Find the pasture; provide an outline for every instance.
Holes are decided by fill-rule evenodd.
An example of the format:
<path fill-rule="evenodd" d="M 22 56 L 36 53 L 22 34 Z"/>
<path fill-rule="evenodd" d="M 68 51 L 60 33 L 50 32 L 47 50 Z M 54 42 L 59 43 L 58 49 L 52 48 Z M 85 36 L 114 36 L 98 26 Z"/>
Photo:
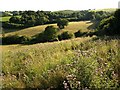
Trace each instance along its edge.
<path fill-rule="evenodd" d="M 56 27 L 58 26 L 55 24 L 48 24 L 46 25 L 41 25 L 33 27 L 23 29 L 19 30 L 11 30 L 7 32 L 7 30 L 4 30 L 4 31 L 8 33 L 5 34 L 6 36 L 9 35 L 15 35 L 13 34 L 22 35 L 29 36 L 33 36 L 45 30 L 46 27 L 52 25 Z M 78 22 L 69 22 L 68 26 L 67 26 L 63 29 L 60 31 L 68 31 L 73 33 L 79 30 L 81 30 L 81 32 L 86 32 L 94 29 L 95 26 L 91 26 L 94 25 L 92 24 L 96 22 L 84 21 L 80 21 Z"/>
<path fill-rule="evenodd" d="M 9 20 L 11 16 L 5 16 L 7 17 L 2 17 L 2 20 L 1 18 L 2 21 L 0 21 L 1 22 L 4 22 L 9 21 Z"/>
<path fill-rule="evenodd" d="M 12 17 L 10 16 L 4 16 L 6 17 L 1 17 L 0 22 L 4 22 L 9 21 L 9 19 Z M 22 17 L 18 15 L 17 17 Z"/>

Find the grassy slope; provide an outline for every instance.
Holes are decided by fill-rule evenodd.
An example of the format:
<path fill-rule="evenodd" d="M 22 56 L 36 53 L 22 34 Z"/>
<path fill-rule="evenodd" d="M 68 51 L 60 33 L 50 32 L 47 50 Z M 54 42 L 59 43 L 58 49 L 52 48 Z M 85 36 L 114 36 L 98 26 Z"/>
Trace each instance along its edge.
<path fill-rule="evenodd" d="M 28 87 L 32 87 L 47 88 L 51 86 L 56 87 L 61 84 L 60 83 L 62 79 L 62 82 L 64 78 L 70 75 L 75 75 L 77 79 L 75 80 L 79 80 L 83 85 L 84 83 L 83 81 L 89 85 L 89 84 L 94 85 L 98 88 L 99 87 L 108 87 L 110 88 L 113 84 L 113 83 L 117 84 L 118 76 L 112 76 L 114 78 L 110 79 L 107 75 L 107 80 L 105 79 L 107 74 L 109 75 L 108 71 L 113 72 L 114 72 L 117 67 L 118 62 L 120 57 L 119 56 L 118 46 L 120 41 L 118 40 L 120 39 L 106 40 L 99 40 L 93 41 L 91 37 L 82 38 L 79 38 L 57 42 L 45 43 L 30 45 L 14 45 L 2 46 L 3 50 L 3 59 L 2 63 L 3 81 L 3 87 L 12 87 L 17 88 Z M 101 76 L 100 72 L 105 72 L 104 73 L 102 77 Z M 92 79 L 92 82 L 88 82 L 90 81 L 87 79 Z M 89 77 L 90 78 L 85 78 L 85 77 Z M 80 72 L 78 71 L 80 68 Z M 116 75 L 119 73 L 115 73 Z M 100 69 L 100 71 L 99 72 L 99 67 Z M 114 67 L 115 64 L 115 69 Z M 97 72 L 95 71 L 98 70 Z M 106 83 L 101 83 L 104 82 Z"/>
<path fill-rule="evenodd" d="M 11 16 L 5 16 L 4 18 L 3 16 L 1 20 L 0 18 L 1 21 L 0 22 L 4 22 L 9 21 L 9 18 L 10 20 Z M 22 17 L 18 15 L 17 17 Z"/>
<path fill-rule="evenodd" d="M 6 16 L 8 17 L 2 17 L 2 19 L 0 19 L 4 22 L 9 21 L 9 20 L 11 16 Z M 0 20 L 0 22 L 1 22 L 1 21 Z"/>
<path fill-rule="evenodd" d="M 39 33 L 44 30 L 47 26 L 52 25 L 56 27 L 58 26 L 55 24 L 48 24 L 46 25 L 42 25 L 28 28 L 16 31 L 8 33 L 6 33 L 6 35 L 10 35 L 15 34 L 21 35 L 32 36 Z M 66 31 L 75 32 L 79 30 L 82 30 L 80 31 L 84 32 L 89 30 L 88 27 L 93 24 L 89 21 L 81 21 L 79 22 L 70 22 L 68 26 L 66 27 L 64 27 L 66 28 L 61 31 Z"/>

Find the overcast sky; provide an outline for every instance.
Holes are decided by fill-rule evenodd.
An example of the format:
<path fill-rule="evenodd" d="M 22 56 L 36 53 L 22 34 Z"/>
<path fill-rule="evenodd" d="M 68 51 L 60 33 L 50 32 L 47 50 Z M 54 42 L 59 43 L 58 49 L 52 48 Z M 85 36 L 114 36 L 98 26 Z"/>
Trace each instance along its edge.
<path fill-rule="evenodd" d="M 79 10 L 92 9 L 96 9 L 111 8 L 118 8 L 118 1 L 120 1 L 120 0 L 0 0 L 0 11 L 4 11 L 7 10 L 5 11 L 9 10 L 7 11 L 20 10 L 41 10 L 50 11 L 65 10 Z"/>

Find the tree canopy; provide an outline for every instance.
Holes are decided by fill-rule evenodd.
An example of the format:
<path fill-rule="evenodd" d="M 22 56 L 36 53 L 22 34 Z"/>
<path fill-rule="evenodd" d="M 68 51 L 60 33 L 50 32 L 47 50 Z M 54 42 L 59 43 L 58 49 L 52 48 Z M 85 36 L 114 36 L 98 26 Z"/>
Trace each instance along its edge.
<path fill-rule="evenodd" d="M 120 14 L 120 9 L 119 9 L 115 11 L 114 15 L 104 19 L 101 21 L 99 26 L 98 29 L 100 31 L 104 34 L 107 35 L 120 35 L 120 16 L 119 18 Z"/>
<path fill-rule="evenodd" d="M 62 29 L 66 26 L 67 26 L 69 21 L 66 19 L 58 19 L 57 24 L 57 26 L 61 29 Z"/>

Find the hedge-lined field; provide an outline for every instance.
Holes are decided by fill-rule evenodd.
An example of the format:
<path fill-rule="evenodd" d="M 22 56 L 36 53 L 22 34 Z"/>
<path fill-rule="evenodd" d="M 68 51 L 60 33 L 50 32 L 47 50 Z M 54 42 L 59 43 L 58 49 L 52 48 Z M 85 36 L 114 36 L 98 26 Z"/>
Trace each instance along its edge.
<path fill-rule="evenodd" d="M 57 27 L 57 25 L 55 24 L 49 24 L 45 25 L 41 25 L 33 27 L 23 29 L 19 30 L 14 30 L 12 31 L 11 29 L 10 32 L 6 30 L 3 31 L 8 32 L 9 32 L 5 34 L 5 36 L 10 35 L 15 35 L 13 34 L 22 35 L 29 36 L 33 36 L 45 30 L 46 27 L 49 26 L 53 25 L 53 26 Z M 85 32 L 90 31 L 88 30 L 93 28 L 93 30 L 95 26 L 90 26 L 94 23 L 93 22 L 87 21 L 81 21 L 77 22 L 71 22 L 68 24 L 69 25 L 60 31 L 67 31 L 72 32 L 72 33 L 77 31 L 80 30 L 82 31 L 80 32 Z"/>
<path fill-rule="evenodd" d="M 99 88 L 103 90 L 104 89 L 113 89 L 120 88 L 120 71 L 119 73 L 120 67 L 120 46 L 119 48 L 120 41 L 118 37 L 101 38 L 93 37 L 85 37 L 83 38 L 78 38 L 74 39 L 48 43 L 43 43 L 31 45 L 11 45 L 1 46 L 3 50 L 2 70 L 2 74 L 1 79 L 2 77 L 3 88 L 37 88 L 46 90 L 51 88 L 55 88 L 55 90 L 62 90 L 64 85 L 63 86 L 63 82 L 67 79 L 68 80 L 70 85 L 73 90 L 86 88 L 93 89 Z"/>

